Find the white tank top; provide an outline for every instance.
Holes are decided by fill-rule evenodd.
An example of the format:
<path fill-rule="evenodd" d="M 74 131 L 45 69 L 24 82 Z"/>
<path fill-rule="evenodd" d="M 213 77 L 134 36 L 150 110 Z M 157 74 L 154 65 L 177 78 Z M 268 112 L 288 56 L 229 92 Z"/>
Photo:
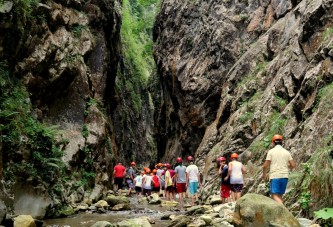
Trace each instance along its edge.
<path fill-rule="evenodd" d="M 232 167 L 230 179 L 230 184 L 244 184 L 242 170 L 242 163 L 237 161 L 232 161 Z"/>

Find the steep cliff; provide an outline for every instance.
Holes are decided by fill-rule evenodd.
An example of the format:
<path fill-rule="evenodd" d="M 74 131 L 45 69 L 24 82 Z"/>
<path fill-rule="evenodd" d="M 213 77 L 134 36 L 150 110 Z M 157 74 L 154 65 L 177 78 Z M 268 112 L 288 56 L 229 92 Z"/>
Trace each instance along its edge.
<path fill-rule="evenodd" d="M 1 182 L 0 197 L 9 213 L 22 214 L 28 213 L 39 218 L 46 216 L 59 216 L 71 214 L 73 210 L 70 205 L 84 200 L 90 204 L 100 198 L 105 191 L 111 188 L 113 168 L 115 162 L 121 160 L 126 164 L 134 160 L 146 164 L 156 157 L 156 147 L 150 131 L 152 115 L 149 94 L 146 88 L 146 81 L 141 81 L 135 67 L 136 63 L 128 54 L 128 38 L 121 32 L 122 16 L 129 16 L 130 9 L 122 11 L 122 1 L 113 0 L 101 1 L 50 1 L 27 0 L 23 1 L 0 1 L 0 89 L 0 152 L 0 178 Z"/>
<path fill-rule="evenodd" d="M 245 191 L 255 191 L 260 182 L 261 168 L 273 134 L 280 133 L 285 137 L 285 147 L 290 150 L 298 165 L 296 171 L 292 173 L 287 196 L 291 205 L 303 195 L 309 194 L 312 200 L 311 207 L 305 207 L 312 210 L 324 206 L 332 206 L 332 176 L 328 173 L 332 171 L 332 100 L 328 97 L 332 94 L 333 68 L 333 0 L 315 1 L 282 1 L 278 0 L 258 1 L 191 1 L 164 0 L 154 28 L 154 38 L 156 45 L 154 53 L 159 75 L 161 96 L 157 102 L 155 117 L 156 126 L 161 129 L 157 134 L 157 139 L 166 142 L 159 145 L 169 160 L 179 155 L 195 154 L 196 161 L 203 175 L 204 192 L 212 192 L 217 190 L 219 182 L 215 160 L 220 154 L 228 158 L 233 151 L 239 153 L 242 161 L 248 168 Z"/>

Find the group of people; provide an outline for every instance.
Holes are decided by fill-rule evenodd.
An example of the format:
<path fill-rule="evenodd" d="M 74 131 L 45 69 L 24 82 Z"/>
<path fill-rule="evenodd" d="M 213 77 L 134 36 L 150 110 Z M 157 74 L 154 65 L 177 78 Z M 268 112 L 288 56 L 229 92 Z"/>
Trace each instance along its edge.
<path fill-rule="evenodd" d="M 175 193 L 177 193 L 181 205 L 183 205 L 183 201 L 188 187 L 190 192 L 192 205 L 198 202 L 198 187 L 200 187 L 200 176 L 198 168 L 194 163 L 194 157 L 188 156 L 187 160 L 189 164 L 187 167 L 183 165 L 183 161 L 181 157 L 176 158 L 176 166 L 174 170 L 169 163 L 160 163 L 156 164 L 153 170 L 147 167 L 143 168 L 143 170 L 139 172 L 136 167 L 136 163 L 132 162 L 127 170 L 120 161 L 114 168 L 114 191 L 122 191 L 124 179 L 128 186 L 129 197 L 133 188 L 138 196 L 142 195 L 149 196 L 152 192 L 161 193 L 168 200 L 172 200 L 176 198 Z M 267 180 L 267 171 L 269 167 L 270 191 L 272 198 L 283 205 L 282 197 L 285 192 L 288 181 L 289 170 L 295 168 L 295 163 L 289 151 L 282 147 L 282 141 L 283 139 L 281 135 L 274 135 L 272 141 L 274 148 L 268 151 L 266 159 L 263 168 L 263 173 L 262 180 Z M 238 159 L 238 153 L 232 153 L 230 157 L 230 161 L 227 165 L 227 159 L 224 157 L 220 157 L 216 160 L 219 166 L 219 173 L 221 176 L 221 190 L 220 190 L 222 202 L 227 203 L 233 201 L 237 201 L 241 196 L 244 183 L 244 175 L 246 172 L 246 168 Z"/>
<path fill-rule="evenodd" d="M 283 137 L 277 134 L 273 136 L 272 141 L 274 148 L 270 149 L 267 154 L 265 162 L 263 166 L 263 171 L 262 180 L 265 181 L 267 180 L 267 171 L 269 168 L 270 191 L 271 197 L 276 201 L 281 204 L 283 204 L 283 194 L 285 194 L 286 189 L 288 181 L 289 170 L 295 168 L 295 163 L 289 151 L 282 147 L 282 143 Z M 221 176 L 221 188 L 220 193 L 222 202 L 227 203 L 232 201 L 230 200 L 236 201 L 240 198 L 244 183 L 244 178 L 243 176 L 246 172 L 245 166 L 240 162 L 238 160 L 238 154 L 232 153 L 230 157 L 230 161 L 227 165 L 227 161 L 225 157 L 218 157 L 217 162 L 219 167 L 219 171 L 218 171 Z"/>
<path fill-rule="evenodd" d="M 198 196 L 198 189 L 200 186 L 200 176 L 198 168 L 194 163 L 194 158 L 188 155 L 187 160 L 189 165 L 185 166 L 181 157 L 176 158 L 176 167 L 173 169 L 169 163 L 159 163 L 155 165 L 154 169 L 144 167 L 142 171 L 138 171 L 136 167 L 136 163 L 132 162 L 127 170 L 125 166 L 124 167 L 120 161 L 114 168 L 113 176 L 114 178 L 114 191 L 121 193 L 121 190 L 124 185 L 124 180 L 127 184 L 128 188 L 128 195 L 131 196 L 132 189 L 136 191 L 137 196 L 149 196 L 152 192 L 159 193 L 168 200 L 172 200 L 176 199 L 176 192 L 178 196 L 180 205 L 184 205 L 184 199 L 186 195 L 187 188 L 189 188 L 189 192 L 191 196 L 192 205 L 199 203 Z"/>

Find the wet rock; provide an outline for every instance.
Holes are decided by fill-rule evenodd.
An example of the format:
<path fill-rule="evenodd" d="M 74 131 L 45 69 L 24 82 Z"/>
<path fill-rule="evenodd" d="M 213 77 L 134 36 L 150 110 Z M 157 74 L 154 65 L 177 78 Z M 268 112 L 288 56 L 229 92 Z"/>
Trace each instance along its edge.
<path fill-rule="evenodd" d="M 30 215 L 20 215 L 14 218 L 14 226 L 17 227 L 15 226 L 22 227 L 36 227 L 35 221 L 34 220 L 32 216 Z"/>
<path fill-rule="evenodd" d="M 161 202 L 161 206 L 164 207 L 174 207 L 178 205 L 178 202 L 174 201 L 172 201 L 162 200 Z"/>
<path fill-rule="evenodd" d="M 127 210 L 131 210 L 131 209 L 130 205 L 126 203 L 127 204 L 118 204 L 111 208 L 113 209 L 110 210 L 115 211 Z"/>
<path fill-rule="evenodd" d="M 116 227 L 151 227 L 151 225 L 149 221 L 149 218 L 144 216 L 145 217 L 141 217 L 132 219 L 125 220 L 117 223 Z"/>
<path fill-rule="evenodd" d="M 105 197 L 105 201 L 111 206 L 112 206 L 123 203 L 128 203 L 130 202 L 128 198 L 124 196 L 120 196 L 110 195 L 109 196 L 108 195 L 106 199 Z"/>
<path fill-rule="evenodd" d="M 196 219 L 191 222 L 192 223 L 187 224 L 187 227 L 197 227 L 206 226 L 206 222 L 202 219 L 198 218 L 200 219 Z"/>
<path fill-rule="evenodd" d="M 108 202 L 107 202 L 104 200 L 100 200 L 94 204 L 95 207 L 100 208 L 108 208 L 109 206 Z"/>
<path fill-rule="evenodd" d="M 57 211 L 56 212 L 55 217 L 64 217 L 69 216 L 75 214 L 75 211 L 72 206 L 68 205 L 66 206 L 61 209 Z"/>
<path fill-rule="evenodd" d="M 11 1 L 5 1 L 1 3 L 0 8 L 0 13 L 6 13 L 10 12 L 13 6 L 13 2 Z"/>
<path fill-rule="evenodd" d="M 233 223 L 238 226 L 268 226 L 272 225 L 277 226 L 296 227 L 300 227 L 300 225 L 296 218 L 282 205 L 267 197 L 260 195 L 250 193 L 245 195 L 238 200 L 236 204 L 233 220 Z"/>
<path fill-rule="evenodd" d="M 213 205 L 220 204 L 222 203 L 221 197 L 218 195 L 214 195 L 209 197 L 208 197 L 207 201 L 204 203 L 207 204 Z"/>
<path fill-rule="evenodd" d="M 233 227 L 235 226 L 226 221 L 222 218 L 217 218 L 213 220 L 211 224 L 211 226 L 218 227 Z"/>
<path fill-rule="evenodd" d="M 138 203 L 141 204 L 148 204 L 148 198 L 146 197 L 141 197 L 140 199 L 139 197 Z"/>
<path fill-rule="evenodd" d="M 75 212 L 81 211 L 85 211 L 89 209 L 89 206 L 86 204 L 80 204 L 78 205 L 74 208 Z"/>
<path fill-rule="evenodd" d="M 110 223 L 106 221 L 99 221 L 97 222 L 90 227 L 110 227 L 114 226 Z"/>
<path fill-rule="evenodd" d="M 205 212 L 205 208 L 201 206 L 192 206 L 194 207 L 187 208 L 186 215 L 190 216 L 191 215 L 200 214 L 204 214 Z"/>
<path fill-rule="evenodd" d="M 147 198 L 149 202 L 149 204 L 160 204 L 161 202 L 161 200 L 158 194 L 154 193 L 153 194 L 147 197 Z"/>
<path fill-rule="evenodd" d="M 168 225 L 168 227 L 179 227 L 186 226 L 191 222 L 191 218 L 185 215 L 178 215 L 180 216 L 176 216 L 172 221 L 171 224 Z"/>

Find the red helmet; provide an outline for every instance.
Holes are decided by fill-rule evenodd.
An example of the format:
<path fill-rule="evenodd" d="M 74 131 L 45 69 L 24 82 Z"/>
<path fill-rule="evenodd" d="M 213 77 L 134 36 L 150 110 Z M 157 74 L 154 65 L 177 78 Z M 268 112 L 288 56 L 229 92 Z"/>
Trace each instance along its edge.
<path fill-rule="evenodd" d="M 177 163 L 182 163 L 182 158 L 181 157 L 177 157 L 176 160 Z"/>
<path fill-rule="evenodd" d="M 193 161 L 195 159 L 191 156 L 188 156 L 187 159 L 189 161 Z"/>
<path fill-rule="evenodd" d="M 231 158 L 236 158 L 237 159 L 238 158 L 238 154 L 234 153 L 232 153 L 231 156 Z"/>
<path fill-rule="evenodd" d="M 283 138 L 281 135 L 277 134 L 273 136 L 272 139 L 272 143 L 273 143 L 277 140 L 281 140 L 282 142 Z"/>
<path fill-rule="evenodd" d="M 223 157 L 218 157 L 217 160 L 217 162 L 225 161 L 226 159 Z"/>
<path fill-rule="evenodd" d="M 164 166 L 165 167 L 169 169 L 170 168 L 170 164 L 169 163 L 165 163 Z"/>

